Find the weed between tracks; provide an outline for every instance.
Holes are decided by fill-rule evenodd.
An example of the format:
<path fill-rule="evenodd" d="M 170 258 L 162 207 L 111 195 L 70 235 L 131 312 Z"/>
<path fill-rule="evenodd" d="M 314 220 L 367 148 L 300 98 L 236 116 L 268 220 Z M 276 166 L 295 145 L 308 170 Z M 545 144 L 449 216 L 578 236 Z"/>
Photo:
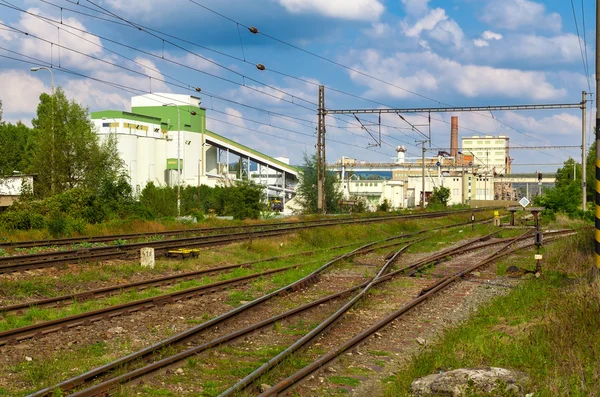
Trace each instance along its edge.
<path fill-rule="evenodd" d="M 440 226 L 451 222 L 440 219 L 420 221 L 395 222 L 367 225 L 347 225 L 328 228 L 325 234 L 322 229 L 306 230 L 293 235 L 270 240 L 254 240 L 212 250 L 203 250 L 200 258 L 181 261 L 159 260 L 155 269 L 151 271 L 142 269 L 136 264 L 118 261 L 103 265 L 91 263 L 45 271 L 35 271 L 25 279 L 7 277 L 11 281 L 0 280 L 0 292 L 13 291 L 18 296 L 31 296 L 36 298 L 86 290 L 117 282 L 126 282 L 185 271 L 285 254 L 313 251 L 315 255 L 308 257 L 299 257 L 257 264 L 251 269 L 237 269 L 226 276 L 212 276 L 211 281 L 239 276 L 252 272 L 301 263 L 301 267 L 254 281 L 240 291 L 227 292 L 223 304 L 232 307 L 294 281 L 320 266 L 330 258 L 352 249 L 327 250 L 328 247 L 355 242 L 357 246 L 366 242 L 427 227 Z M 106 339 L 99 333 L 95 342 L 84 345 L 54 346 L 50 351 L 35 351 L 33 362 L 25 361 L 26 349 L 20 354 L 10 354 L 17 361 L 0 363 L 0 391 L 9 396 L 23 395 L 63 380 L 139 348 L 140 344 L 159 340 L 173 333 L 175 324 L 148 324 L 149 335 L 128 334 Z M 227 364 L 227 352 L 213 351 L 207 358 L 193 357 L 182 364 L 185 376 L 165 375 L 160 382 L 123 388 L 122 395 L 140 394 L 144 395 L 216 395 L 252 369 L 278 352 L 253 345 L 241 365 L 239 358 Z M 53 318 L 95 308 L 99 305 L 109 305 L 158 293 L 155 289 L 136 293 L 128 293 L 94 302 L 86 302 L 72 306 L 75 311 L 65 312 L 61 309 L 33 309 L 28 321 L 32 322 L 44 318 Z M 285 328 L 284 336 L 295 338 L 317 325 L 312 321 L 277 325 Z M 282 374 L 306 364 L 305 358 L 291 356 L 281 368 Z M 194 318 L 182 317 L 180 327 L 186 328 L 209 319 L 211 315 L 201 312 Z M 209 277 L 191 282 L 179 283 L 169 289 L 178 289 L 209 282 Z M 0 323 L 7 327 L 25 323 L 6 317 Z M 89 347 L 99 342 L 106 344 L 104 349 Z M 312 350 L 317 355 L 325 352 L 315 345 Z M 291 304 L 284 299 L 280 309 L 287 309 Z M 111 326 L 127 320 L 116 318 Z M 283 345 L 270 344 L 272 348 L 283 349 Z M 37 341 L 25 342 L 36 347 Z M 346 263 L 340 269 L 348 269 L 350 265 Z M 456 240 L 464 237 L 457 235 Z"/>
<path fill-rule="evenodd" d="M 584 232 L 579 235 L 548 246 L 545 254 L 544 273 L 541 278 L 527 280 L 508 295 L 497 299 L 482 307 L 474 317 L 464 324 L 447 332 L 440 342 L 416 357 L 409 365 L 395 376 L 386 387 L 386 396 L 408 396 L 412 380 L 429 374 L 458 368 L 491 366 L 509 368 L 527 372 L 531 378 L 531 382 L 526 388 L 536 396 L 600 396 L 600 344 L 597 339 L 600 326 L 600 283 L 576 282 L 571 276 L 584 274 L 593 263 L 593 236 L 591 232 Z M 533 269 L 535 265 L 531 250 L 498 264 L 500 273 L 511 265 Z"/>

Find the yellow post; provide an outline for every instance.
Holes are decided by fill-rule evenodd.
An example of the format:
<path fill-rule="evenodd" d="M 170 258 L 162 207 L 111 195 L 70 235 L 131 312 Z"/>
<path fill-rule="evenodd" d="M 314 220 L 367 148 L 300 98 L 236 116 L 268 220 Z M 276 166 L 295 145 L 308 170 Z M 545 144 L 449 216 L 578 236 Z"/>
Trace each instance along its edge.
<path fill-rule="evenodd" d="M 499 213 L 499 211 L 494 211 L 494 226 L 501 226 L 500 218 Z"/>
<path fill-rule="evenodd" d="M 595 217 L 596 217 L 595 222 L 595 264 L 597 269 L 600 270 L 600 160 L 598 157 L 596 160 L 596 184 Z M 598 121 L 597 126 L 598 128 Z"/>

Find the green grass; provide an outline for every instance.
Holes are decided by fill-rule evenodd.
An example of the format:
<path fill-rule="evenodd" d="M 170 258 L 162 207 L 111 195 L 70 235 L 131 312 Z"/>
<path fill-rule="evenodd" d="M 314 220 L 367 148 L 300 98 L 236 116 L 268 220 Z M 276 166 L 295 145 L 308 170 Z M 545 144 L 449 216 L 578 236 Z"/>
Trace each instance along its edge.
<path fill-rule="evenodd" d="M 331 383 L 343 386 L 348 386 L 355 387 L 360 385 L 361 381 L 358 379 L 352 377 L 344 376 L 332 376 L 327 379 L 331 382 Z"/>
<path fill-rule="evenodd" d="M 527 386 L 527 392 L 535 392 L 536 397 L 565 395 L 574 396 L 600 395 L 600 344 L 597 339 L 600 322 L 600 284 L 575 283 L 567 275 L 589 268 L 592 256 L 584 253 L 590 252 L 591 238 L 583 236 L 563 241 L 547 248 L 543 277 L 526 281 L 508 295 L 494 300 L 478 310 L 477 314 L 467 322 L 445 333 L 441 341 L 415 358 L 407 367 L 398 373 L 386 390 L 387 396 L 409 396 L 411 380 L 430 374 L 458 368 L 492 366 L 514 369 L 526 372 L 531 376 L 531 384 Z M 509 262 L 522 267 L 533 267 L 532 250 Z M 555 255 L 571 258 L 569 264 L 555 262 Z M 580 256 L 583 247 L 584 254 Z"/>

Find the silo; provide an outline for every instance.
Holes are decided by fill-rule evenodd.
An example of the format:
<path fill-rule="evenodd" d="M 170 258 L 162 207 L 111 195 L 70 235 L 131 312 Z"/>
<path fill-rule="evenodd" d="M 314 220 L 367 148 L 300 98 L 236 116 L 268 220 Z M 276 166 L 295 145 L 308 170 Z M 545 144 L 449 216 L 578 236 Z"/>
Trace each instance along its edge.
<path fill-rule="evenodd" d="M 122 158 L 124 162 L 124 167 L 127 174 L 129 176 L 131 185 L 135 188 L 138 184 L 137 175 L 137 165 L 138 159 L 137 154 L 138 152 L 137 147 L 137 143 L 138 137 L 133 134 L 120 134 L 118 136 L 120 153 Z"/>

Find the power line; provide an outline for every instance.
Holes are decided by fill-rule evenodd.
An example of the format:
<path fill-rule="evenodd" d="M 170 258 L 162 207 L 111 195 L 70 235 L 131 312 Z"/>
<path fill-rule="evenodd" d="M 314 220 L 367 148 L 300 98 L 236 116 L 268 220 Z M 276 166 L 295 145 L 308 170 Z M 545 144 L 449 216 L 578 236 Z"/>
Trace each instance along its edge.
<path fill-rule="evenodd" d="M 163 96 L 159 94 L 120 84 L 115 83 L 105 80 L 87 75 L 59 66 L 53 66 L 48 62 L 10 50 L 0 47 L 0 49 L 16 54 L 44 66 L 67 73 L 105 84 L 132 94 L 151 94 L 169 101 L 173 101 L 175 99 L 169 97 Z M 293 140 L 276 135 L 266 133 L 258 130 L 254 130 L 247 127 L 233 124 L 226 121 L 206 116 L 207 119 L 211 119 L 226 124 L 230 124 L 240 128 L 244 128 L 248 130 L 290 141 Z M 376 151 L 356 145 L 353 145 L 346 142 L 339 141 L 332 139 L 327 139 L 331 142 L 333 142 L 348 146 L 355 147 L 359 149 L 367 150 L 381 154 L 387 155 L 389 154 Z M 240 119 L 265 125 L 273 128 L 284 129 L 270 124 L 262 123 L 249 119 L 239 117 Z M 0 57 L 16 61 L 29 63 L 27 61 L 21 59 L 0 54 Z M 290 130 L 286 131 L 306 136 L 313 137 L 312 135 Z M 298 141 L 294 141 L 294 142 L 306 145 L 312 145 L 310 144 Z M 158 99 L 150 98 L 150 99 L 162 104 Z M 216 112 L 226 114 L 230 116 L 236 116 L 227 113 L 216 111 Z"/>
<path fill-rule="evenodd" d="M 374 76 L 362 71 L 348 66 L 300 47 L 260 31 L 254 27 L 250 27 L 221 13 L 194 0 L 188 0 L 192 3 L 225 19 L 233 23 L 243 26 L 252 32 L 258 34 L 260 34 L 270 39 L 300 51 L 350 71 L 395 88 L 414 95 L 437 103 L 441 105 L 451 106 L 451 105 L 407 89 L 380 78 Z M 544 143 L 545 142 L 521 131 L 500 120 L 497 120 L 498 122 L 517 132 L 527 136 L 537 141 Z M 478 115 L 484 117 L 489 117 L 485 115 Z M 387 105 L 383 106 L 392 107 Z"/>
<path fill-rule="evenodd" d="M 80 12 L 72 9 L 68 9 L 51 3 L 45 0 L 41 0 L 45 3 L 61 9 L 61 14 L 63 9 L 67 10 L 74 13 L 87 16 L 105 21 L 132 28 L 137 28 L 142 27 L 143 29 L 153 31 L 169 37 L 171 37 L 184 42 L 219 54 L 225 56 L 238 60 L 238 61 L 254 65 L 254 64 L 238 57 L 215 50 L 208 47 L 202 46 L 182 38 L 165 33 L 137 23 L 133 25 L 116 21 L 112 19 L 108 19 Z M 390 106 L 376 101 L 330 87 L 324 86 L 329 90 L 345 95 L 366 101 L 388 107 Z M 319 84 L 312 81 L 281 72 L 268 68 L 266 70 L 274 73 L 313 85 L 318 86 Z M 103 12 L 92 8 L 71 0 L 65 0 L 68 2 L 83 8 L 88 9 L 101 14 L 118 18 L 109 12 Z M 236 23 L 236 26 L 239 27 L 239 25 L 246 26 L 236 21 L 205 6 L 195 3 L 198 5 L 232 22 Z M 500 120 L 497 121 L 518 132 L 525 135 L 528 135 Z M 416 128 L 413 125 L 413 130 L 425 135 Z M 441 102 L 433 100 L 436 102 L 441 103 Z M 279 39 L 273 38 L 271 38 L 277 40 Z M 303 51 L 303 49 L 297 48 Z M 318 57 L 320 56 L 313 54 Z M 292 44 L 291 46 L 295 48 Z M 472 131 L 479 132 L 474 130 Z M 163 43 L 164 45 L 164 38 Z M 293 104 L 293 97 L 292 102 Z"/>
<path fill-rule="evenodd" d="M 579 32 L 578 24 L 575 9 L 574 2 L 575 1 L 571 0 L 572 11 L 574 19 L 579 45 L 584 71 L 585 72 L 588 85 L 588 89 L 590 92 L 592 91 L 590 83 L 590 76 L 589 72 L 588 65 L 586 62 L 582 45 L 582 39 Z"/>
<path fill-rule="evenodd" d="M 329 87 L 329 89 L 342 94 L 347 95 L 353 96 L 353 97 L 368 101 L 374 102 L 375 103 L 379 103 L 375 101 L 374 101 L 352 94 L 342 91 Z M 295 77 L 285 73 L 277 72 L 288 77 L 296 79 L 311 84 L 318 84 L 308 80 Z M 140 26 L 142 25 L 136 24 L 129 24 L 119 23 L 119 25 L 133 27 Z M 510 128 L 525 135 L 528 135 L 526 134 L 521 132 L 516 129 L 501 121 L 500 122 L 506 125 Z M 239 60 L 239 58 L 231 56 L 231 55 L 223 53 L 220 53 L 223 55 L 232 57 Z M 274 96 L 280 100 L 286 101 L 285 100 L 285 99 L 278 97 Z M 243 84 L 241 85 L 249 88 L 252 89 L 252 87 L 246 86 Z M 349 124 L 353 124 L 347 121 L 343 120 L 345 122 Z M 263 91 L 258 90 L 263 94 L 268 94 L 263 92 Z M 53 4 L 46 1 L 43 1 L 48 4 Z M 290 95 L 293 100 L 294 96 L 290 94 L 287 95 Z M 343 128 L 335 126 L 333 127 L 337 128 L 344 129 Z M 396 128 L 397 130 L 397 127 L 391 126 L 389 127 L 392 128 Z M 92 17 L 98 18 L 100 17 L 94 16 L 93 16 L 89 15 Z M 234 82 L 233 83 L 240 85 L 240 83 Z M 163 42 L 164 44 L 164 39 L 163 39 L 159 37 Z M 109 20 L 102 18 L 99 18 L 108 21 L 109 21 Z M 84 7 L 83 5 L 79 4 L 77 5 Z M 207 47 L 203 47 L 207 49 L 212 50 Z M 246 63 L 250 63 L 244 60 L 242 60 L 240 61 L 245 61 Z M 418 131 L 418 129 L 414 128 L 412 129 Z M 221 77 L 219 76 L 210 76 L 213 77 Z M 117 23 L 117 21 L 112 21 L 110 22 L 114 22 Z M 73 12 L 78 12 L 76 11 L 70 10 Z M 188 41 L 188 43 L 195 44 Z M 382 105 L 387 106 L 389 105 L 382 104 Z M 465 127 L 463 127 L 463 129 L 468 129 Z M 472 131 L 477 132 L 479 131 L 472 130 Z M 105 15 L 110 15 L 106 13 L 105 13 Z M 149 29 L 147 28 L 143 28 L 147 30 Z M 118 16 L 115 15 L 116 19 Z M 185 65 L 179 65 L 182 66 L 187 66 Z M 54 5 L 56 7 L 60 7 L 55 5 Z M 437 101 L 435 101 L 439 103 L 441 102 Z M 66 0 L 70 2 L 72 1 Z M 93 4 L 95 3 L 89 2 Z M 427 116 L 423 116 L 421 117 L 425 117 Z M 96 11 L 99 12 L 100 14 L 100 11 Z M 88 33 L 89 35 L 89 32 L 85 32 Z M 139 29 L 139 27 L 136 28 Z M 151 75 L 150 78 L 152 78 Z M 182 40 L 184 39 L 179 39 Z M 148 54 L 151 55 L 153 54 Z M 227 99 L 222 99 L 225 100 Z"/>
<path fill-rule="evenodd" d="M 115 44 L 122 46 L 165 61 L 200 72 L 213 77 L 244 87 L 279 100 L 293 104 L 312 111 L 314 110 L 298 104 L 293 101 L 294 97 L 293 95 L 289 94 L 293 99 L 290 101 L 275 95 L 254 88 L 201 70 L 164 57 L 164 53 L 162 57 L 160 57 L 147 51 L 143 51 L 137 48 L 123 44 L 114 40 L 94 34 L 85 30 L 66 24 L 61 21 L 61 25 L 64 25 L 83 33 L 92 35 Z M 148 66 L 134 60 L 107 48 L 99 45 L 83 37 L 74 35 L 76 37 L 124 58 L 143 67 L 157 72 L 167 76 L 167 75 L 158 70 L 150 68 Z M 10 7 L 43 20 L 52 25 L 51 22 L 58 23 L 58 21 L 45 17 L 40 16 L 18 8 L 4 0 L 1 0 L 13 7 Z M 118 67 L 123 68 L 123 67 L 95 57 L 90 57 L 92 58 L 112 65 Z M 164 82 L 170 84 L 167 81 L 146 75 L 146 77 Z M 336 117 L 340 121 L 357 126 L 357 125 Z M 130 25 L 120 24 L 126 26 L 135 27 L 137 24 Z M 169 76 L 168 77 L 176 81 L 180 81 L 173 77 Z M 343 129 L 343 127 L 331 126 L 330 127 Z M 139 72 L 128 69 L 134 73 L 140 74 Z M 62 29 L 73 36 L 73 33 Z M 61 26 L 54 26 L 60 30 Z M 59 44 L 50 42 L 52 44 L 60 46 Z M 89 55 L 79 52 L 82 55 L 87 56 Z M 271 86 L 265 85 L 267 87 L 272 88 Z M 187 87 L 179 87 L 182 88 L 189 88 Z M 310 101 L 305 100 L 305 101 L 310 103 Z M 45 2 L 48 4 L 53 4 L 51 3 Z M 297 98 L 301 97 L 295 96 Z"/>

